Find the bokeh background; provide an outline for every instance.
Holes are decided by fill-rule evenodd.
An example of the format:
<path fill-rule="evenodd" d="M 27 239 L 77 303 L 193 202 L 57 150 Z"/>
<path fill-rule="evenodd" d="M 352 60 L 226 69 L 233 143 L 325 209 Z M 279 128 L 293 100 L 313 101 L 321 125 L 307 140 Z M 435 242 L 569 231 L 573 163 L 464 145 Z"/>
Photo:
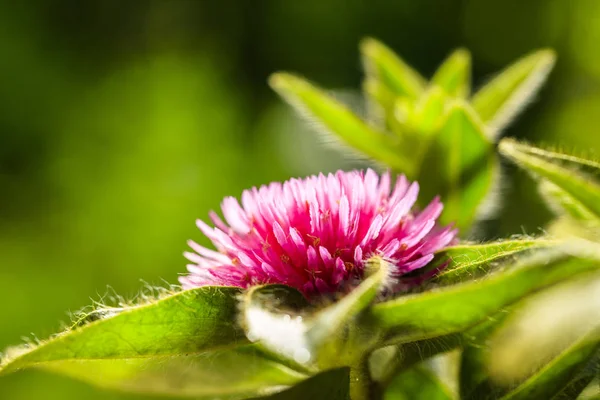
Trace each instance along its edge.
<path fill-rule="evenodd" d="M 560 59 L 548 83 L 528 110 L 507 130 L 505 134 L 591 154 L 600 149 L 600 51 L 600 2 L 593 0 L 444 0 L 353 0 L 253 1 L 151 0 L 39 1 L 0 3 L 0 348 L 55 332 L 71 312 L 115 292 L 132 299 L 143 285 L 175 283 L 186 263 L 181 255 L 187 238 L 202 240 L 193 222 L 218 206 L 223 195 L 238 195 L 243 188 L 275 180 L 353 166 L 355 162 L 327 148 L 269 89 L 265 79 L 276 70 L 293 70 L 328 88 L 360 88 L 361 72 L 357 43 L 366 34 L 381 39 L 427 77 L 453 48 L 464 46 L 473 51 L 475 88 L 508 63 L 534 49 L 549 46 L 557 50 Z M 488 224 L 487 237 L 539 232 L 549 217 L 527 176 L 509 167 L 505 171 L 504 205 L 496 219 Z M 105 392 L 74 381 L 33 371 L 0 378 L 0 399 L 140 399 L 145 397 Z"/>

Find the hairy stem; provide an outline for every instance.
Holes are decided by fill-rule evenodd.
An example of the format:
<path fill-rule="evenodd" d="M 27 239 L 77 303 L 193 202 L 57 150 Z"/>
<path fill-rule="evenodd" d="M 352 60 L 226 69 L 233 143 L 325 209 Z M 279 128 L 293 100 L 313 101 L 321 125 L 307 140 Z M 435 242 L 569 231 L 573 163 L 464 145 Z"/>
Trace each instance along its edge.
<path fill-rule="evenodd" d="M 378 400 L 381 398 L 381 394 L 379 390 L 377 390 L 376 386 L 371 377 L 368 365 L 368 358 L 364 358 L 350 368 L 350 396 L 351 400 Z"/>

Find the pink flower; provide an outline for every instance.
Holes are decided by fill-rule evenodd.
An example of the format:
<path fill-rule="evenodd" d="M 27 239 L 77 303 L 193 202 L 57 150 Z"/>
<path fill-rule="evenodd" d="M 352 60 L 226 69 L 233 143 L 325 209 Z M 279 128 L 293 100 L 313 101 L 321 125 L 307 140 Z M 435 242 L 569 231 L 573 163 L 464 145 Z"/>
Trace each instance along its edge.
<path fill-rule="evenodd" d="M 185 289 L 209 285 L 234 286 L 245 288 L 256 284 L 277 283 L 295 287 L 309 297 L 313 295 L 349 291 L 363 279 L 365 260 L 377 254 L 392 263 L 391 277 L 399 288 L 402 283 L 402 276 L 425 266 L 433 259 L 434 252 L 446 246 L 454 240 L 457 231 L 451 227 L 441 228 L 435 222 L 444 207 L 436 197 L 423 211 L 411 212 L 420 188 L 417 183 L 409 183 L 403 175 L 399 176 L 394 187 L 390 188 L 390 173 L 385 173 L 380 177 L 370 168 L 366 172 L 352 171 L 290 180 L 244 191 L 240 203 L 233 197 L 226 197 L 221 205 L 226 224 L 212 211 L 210 217 L 216 227 L 212 228 L 201 220 L 197 221 L 198 228 L 213 242 L 217 252 L 189 240 L 189 245 L 195 252 L 185 252 L 186 258 L 192 262 L 187 267 L 190 274 L 179 279 Z"/>

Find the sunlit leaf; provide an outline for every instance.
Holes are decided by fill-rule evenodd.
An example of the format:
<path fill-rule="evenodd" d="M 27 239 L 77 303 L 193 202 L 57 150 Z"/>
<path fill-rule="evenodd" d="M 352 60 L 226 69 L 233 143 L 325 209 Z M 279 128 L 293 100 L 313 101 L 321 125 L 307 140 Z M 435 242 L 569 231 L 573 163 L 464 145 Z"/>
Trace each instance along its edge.
<path fill-rule="evenodd" d="M 550 49 L 540 50 L 522 58 L 507 68 L 478 91 L 472 98 L 472 104 L 475 110 L 483 121 L 489 128 L 488 133 L 492 139 L 497 137 L 503 128 L 509 124 L 526 105 L 530 102 L 537 91 L 544 82 L 555 62 L 555 53 Z"/>
<path fill-rule="evenodd" d="M 591 362 L 595 365 L 600 349 L 600 329 L 596 332 L 587 335 L 564 351 L 525 382 L 503 397 L 506 400 L 548 399 L 554 396 L 558 398 L 574 398 L 595 378 L 597 371 L 592 368 L 587 368 Z"/>
<path fill-rule="evenodd" d="M 508 139 L 504 139 L 500 142 L 499 149 L 502 154 L 533 174 L 547 180 L 564 191 L 581 206 L 600 218 L 600 185 L 595 177 L 600 169 L 600 165 L 592 161 L 544 150 Z"/>
<path fill-rule="evenodd" d="M 25 368 L 35 367 L 73 377 L 101 387 L 128 391 L 208 398 L 238 399 L 275 392 L 304 379 L 306 375 L 291 368 L 264 354 L 247 340 L 242 330 L 237 325 L 237 303 L 238 289 L 221 287 L 205 287 L 178 293 L 144 305 L 123 309 L 115 315 L 103 314 L 100 319 L 96 316 L 83 325 L 84 317 L 74 329 L 62 333 L 35 347 L 9 351 L 9 357 L 3 361 L 0 373 L 4 374 Z"/>
<path fill-rule="evenodd" d="M 419 139 L 427 143 L 430 138 L 432 133 L 436 132 L 442 123 L 445 115 L 445 108 L 448 97 L 443 90 L 436 86 L 431 86 L 421 97 L 415 104 L 414 116 L 411 125 L 412 129 L 419 133 Z"/>
<path fill-rule="evenodd" d="M 600 223 L 600 217 L 592 212 L 578 200 L 567 192 L 558 186 L 545 179 L 540 180 L 539 188 L 540 192 L 552 210 L 559 216 L 567 216 L 577 221 L 584 223 Z"/>
<path fill-rule="evenodd" d="M 403 97 L 396 98 L 391 116 L 387 117 L 389 127 L 401 140 L 401 147 L 411 160 L 415 168 L 430 168 L 423 165 L 423 159 L 431 143 L 439 132 L 440 127 L 444 121 L 445 115 L 445 110 L 448 98 L 442 89 L 437 86 L 430 86 L 419 98 L 415 103 Z M 407 174 L 412 179 L 417 178 Z"/>
<path fill-rule="evenodd" d="M 399 143 L 397 138 L 374 130 L 343 105 L 303 79 L 286 73 L 278 73 L 272 75 L 269 81 L 271 86 L 285 99 L 302 114 L 307 116 L 325 131 L 339 138 L 345 143 L 368 156 L 389 166 L 394 169 L 408 173 L 414 168 L 409 159 L 402 158 L 399 152 Z"/>
<path fill-rule="evenodd" d="M 423 199 L 430 199 L 437 195 L 441 196 L 444 203 L 444 212 L 441 218 L 442 224 L 455 223 L 458 228 L 465 232 L 470 228 L 484 199 L 490 190 L 497 165 L 492 145 L 484 134 L 485 129 L 468 105 L 462 102 L 457 102 L 450 108 L 445 123 L 441 126 L 440 131 L 433 140 L 425 156 L 419 179 L 422 190 L 421 195 Z"/>
<path fill-rule="evenodd" d="M 395 101 L 393 109 L 393 120 L 402 128 L 393 132 L 403 136 L 409 126 L 412 130 L 412 125 L 414 124 L 415 104 L 406 98 L 398 97 Z"/>
<path fill-rule="evenodd" d="M 600 269 L 600 264 L 596 254 L 583 257 L 574 256 L 567 253 L 581 250 L 569 245 L 558 249 L 540 251 L 482 279 L 431 290 L 421 293 L 403 296 L 394 300 L 374 305 L 371 310 L 373 315 L 387 332 L 387 343 L 403 343 L 440 336 L 462 331 L 475 325 L 490 315 L 534 292 L 583 273 Z"/>
<path fill-rule="evenodd" d="M 451 96 L 464 98 L 469 95 L 471 82 L 471 57 L 469 52 L 465 49 L 458 49 L 450 55 L 438 69 L 431 80 L 432 83 L 442 88 Z"/>
<path fill-rule="evenodd" d="M 363 90 L 366 95 L 369 119 L 369 122 L 373 123 L 378 127 L 382 129 L 388 129 L 393 131 L 397 131 L 398 124 L 394 119 L 394 106 L 397 98 L 395 94 L 379 81 L 374 79 L 366 79 L 363 83 Z"/>
<path fill-rule="evenodd" d="M 486 330 L 480 333 L 475 341 L 478 345 L 467 346 L 462 355 L 461 391 L 463 398 L 472 400 L 484 398 L 528 399 L 575 398 L 591 382 L 598 370 L 600 359 L 600 327 L 598 323 L 600 299 L 596 296 L 600 281 L 593 279 L 596 274 L 584 276 L 536 295 L 517 305 L 505 317 L 488 322 Z"/>
<path fill-rule="evenodd" d="M 188 397 L 196 399 L 240 399 L 277 392 L 304 380 L 307 376 L 270 359 L 253 345 L 243 345 L 228 349 L 217 349 L 195 354 L 181 354 L 146 357 L 136 357 L 105 359 L 73 359 L 56 361 L 39 367 L 77 379 L 99 387 L 122 391 Z"/>
<path fill-rule="evenodd" d="M 405 96 L 412 99 L 418 98 L 426 86 L 426 81 L 422 76 L 403 61 L 391 50 L 380 42 L 372 38 L 366 38 L 361 42 L 360 46 L 365 70 L 368 78 L 378 80 L 398 96 Z"/>
<path fill-rule="evenodd" d="M 437 253 L 436 256 L 440 263 L 447 263 L 446 267 L 434 278 L 433 282 L 447 284 L 458 283 L 467 279 L 479 276 L 488 272 L 493 265 L 499 261 L 531 249 L 553 246 L 557 241 L 546 239 L 523 238 L 478 244 L 473 244 L 465 243 L 448 247 Z"/>

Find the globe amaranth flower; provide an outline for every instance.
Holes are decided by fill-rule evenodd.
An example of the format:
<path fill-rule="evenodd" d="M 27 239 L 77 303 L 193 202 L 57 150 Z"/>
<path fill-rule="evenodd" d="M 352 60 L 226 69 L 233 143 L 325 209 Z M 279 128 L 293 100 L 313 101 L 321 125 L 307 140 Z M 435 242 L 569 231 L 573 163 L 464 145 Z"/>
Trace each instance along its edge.
<path fill-rule="evenodd" d="M 197 226 L 213 243 L 218 251 L 211 250 L 189 240 L 189 245 L 195 252 L 186 252 L 185 256 L 192 263 L 187 266 L 189 274 L 179 279 L 185 289 L 209 285 L 234 286 L 245 288 L 256 284 L 277 283 L 295 287 L 309 297 L 315 295 L 349 291 L 363 279 L 366 260 L 373 256 L 379 256 L 390 262 L 390 277 L 398 288 L 404 275 L 424 267 L 433 259 L 433 253 L 451 243 L 456 235 L 456 230 L 451 227 L 440 228 L 435 222 L 444 207 L 436 197 L 423 211 L 412 211 L 420 187 L 400 174 L 392 188 L 390 172 L 380 176 L 372 170 L 365 171 L 339 172 L 334 174 L 314 176 L 303 179 L 294 179 L 244 191 L 240 203 L 233 197 L 226 197 L 221 205 L 226 224 L 212 211 L 210 216 L 215 228 L 198 219 Z"/>

